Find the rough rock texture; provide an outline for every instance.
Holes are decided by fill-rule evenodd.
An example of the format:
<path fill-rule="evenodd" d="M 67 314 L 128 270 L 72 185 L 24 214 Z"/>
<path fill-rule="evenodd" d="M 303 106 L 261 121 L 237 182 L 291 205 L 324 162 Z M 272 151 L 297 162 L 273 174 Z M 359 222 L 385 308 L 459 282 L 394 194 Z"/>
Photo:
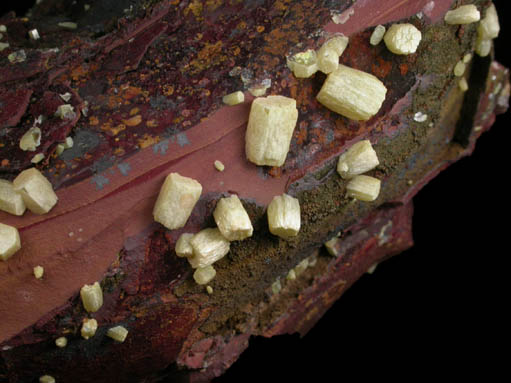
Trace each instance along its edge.
<path fill-rule="evenodd" d="M 0 222 L 18 227 L 24 248 L 11 259 L 0 264 L 0 380 L 27 382 L 47 373 L 64 382 L 167 380 L 207 381 L 225 371 L 246 347 L 252 335 L 270 336 L 295 332 L 306 333 L 337 298 L 369 267 L 411 246 L 411 200 L 424 184 L 454 161 L 471 153 L 477 139 L 507 107 L 509 92 L 508 71 L 490 58 L 474 57 L 468 68 L 469 91 L 463 95 L 452 72 L 457 61 L 473 49 L 477 25 L 447 26 L 441 21 L 452 1 L 395 0 L 373 1 L 254 1 L 88 1 L 92 8 L 85 12 L 82 0 L 73 5 L 57 0 L 46 0 L 34 9 L 30 20 L 3 16 L 9 48 L 0 53 L 0 177 L 10 179 L 29 166 L 33 153 L 20 151 L 16 143 L 39 115 L 48 116 L 41 126 L 43 134 L 40 150 L 47 158 L 39 166 L 55 187 L 60 201 L 48 215 L 15 217 L 0 212 Z M 286 66 L 286 56 L 308 48 L 317 48 L 334 31 L 351 36 L 341 63 L 376 75 L 389 90 L 380 113 L 367 122 L 357 123 L 332 113 L 314 100 L 325 77 L 319 73 L 310 79 L 295 79 Z M 299 117 L 286 162 L 282 168 L 256 167 L 245 159 L 243 141 L 251 98 L 247 92 L 245 103 L 231 107 L 222 106 L 222 95 L 272 80 L 268 93 L 296 98 Z M 227 192 L 239 194 L 254 224 L 254 236 L 231 244 L 231 253 L 214 265 L 217 272 L 211 295 L 194 283 L 188 262 L 174 255 L 174 244 L 180 234 L 214 226 L 212 212 L 217 200 Z M 335 172 L 336 157 L 350 144 L 363 138 L 372 140 L 381 165 L 369 173 L 382 180 L 382 193 L 374 203 L 354 202 L 344 197 L 346 183 Z M 152 220 L 151 211 L 164 177 L 173 170 L 199 181 L 204 193 L 185 228 L 169 232 Z M 272 197 L 287 192 L 300 200 L 303 226 L 297 238 L 286 241 L 268 234 L 264 209 Z M 424 36 L 416 55 L 394 56 L 381 44 L 374 48 L 368 43 L 373 26 L 403 19 L 419 28 Z M 100 280 L 104 291 L 104 306 L 93 316 L 100 324 L 96 336 L 86 341 L 79 336 L 81 321 L 87 316 L 78 299 L 81 285 Z M 64 121 L 52 117 L 65 92 L 71 92 L 76 118 Z M 119 345 L 106 336 L 107 328 L 121 324 L 130 331 L 126 341 Z M 289 270 L 306 258 L 317 262 L 291 282 L 284 280 Z M 337 258 L 327 255 L 321 244 L 341 231 Z M 70 134 L 76 144 L 57 158 L 54 153 L 57 144 Z M 10 65 L 7 54 L 24 48 L 27 61 Z M 77 31 L 61 30 L 56 23 L 72 19 L 79 24 Z M 33 279 L 32 266 L 42 264 L 46 271 L 43 280 Z M 69 340 L 67 348 L 55 348 L 54 340 L 64 334 Z M 29 41 L 26 32 L 37 26 L 42 40 Z M 221 160 L 227 168 L 222 174 L 213 169 L 214 160 Z M 280 277 L 282 290 L 273 294 L 271 286 Z M 418 111 L 427 115 L 426 121 L 418 122 L 413 118 Z M 487 0 L 461 2 L 487 6 Z"/>

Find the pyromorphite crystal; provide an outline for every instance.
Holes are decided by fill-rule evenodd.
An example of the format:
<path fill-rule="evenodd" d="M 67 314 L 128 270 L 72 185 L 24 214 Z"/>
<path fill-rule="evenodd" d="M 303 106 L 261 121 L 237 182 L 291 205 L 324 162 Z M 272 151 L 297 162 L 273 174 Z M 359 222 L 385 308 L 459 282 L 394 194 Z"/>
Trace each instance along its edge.
<path fill-rule="evenodd" d="M 380 190 L 380 186 L 381 182 L 376 178 L 364 175 L 358 175 L 351 180 L 346 187 L 347 189 L 348 196 L 353 197 L 359 200 L 368 202 L 376 200 L 379 194 Z"/>
<path fill-rule="evenodd" d="M 124 327 L 119 325 L 111 328 L 108 330 L 106 335 L 111 338 L 118 342 L 124 342 L 128 334 L 128 330 Z"/>
<path fill-rule="evenodd" d="M 449 11 L 445 14 L 444 19 L 447 24 L 467 24 L 476 22 L 480 20 L 480 13 L 475 5 L 470 4 L 468 5 L 464 5 L 457 8 L 453 10 Z"/>
<path fill-rule="evenodd" d="M 0 209 L 8 213 L 19 216 L 23 215 L 25 211 L 26 207 L 21 195 L 14 190 L 12 182 L 5 180 L 0 179 Z"/>
<path fill-rule="evenodd" d="M 213 280 L 216 275 L 216 271 L 212 265 L 208 265 L 208 266 L 197 268 L 193 275 L 193 277 L 197 284 L 202 285 L 204 285 L 208 283 L 212 280 Z"/>
<path fill-rule="evenodd" d="M 0 223 L 0 260 L 5 261 L 21 248 L 20 238 L 18 230 L 14 227 Z"/>
<path fill-rule="evenodd" d="M 46 179 L 44 175 L 35 168 L 30 168 L 20 173 L 13 181 L 13 187 L 16 192 L 20 193 L 27 208 L 32 212 L 36 214 L 44 214 L 50 211 L 57 202 L 58 199 L 50 182 Z"/>
<path fill-rule="evenodd" d="M 349 179 L 373 169 L 380 164 L 377 155 L 372 146 L 369 140 L 362 140 L 353 145 L 339 157 L 337 168 L 337 172 L 345 179 Z"/>
<path fill-rule="evenodd" d="M 161 189 L 153 210 L 153 215 L 155 220 L 171 230 L 183 227 L 186 223 L 195 205 L 200 197 L 202 191 L 202 187 L 199 182 L 190 178 L 181 176 L 177 173 L 172 173 L 167 176 Z"/>
<path fill-rule="evenodd" d="M 269 205 L 267 211 L 269 229 L 271 233 L 285 239 L 292 237 L 297 235 L 300 229 L 301 223 L 300 207 L 298 199 L 292 197 L 286 194 L 279 196 L 275 196 Z"/>
<path fill-rule="evenodd" d="M 233 195 L 219 200 L 213 214 L 216 223 L 223 236 L 230 241 L 242 240 L 252 236 L 253 228 L 249 217 L 240 200 L 237 195 Z"/>
<path fill-rule="evenodd" d="M 187 258 L 193 256 L 193 249 L 189 241 L 193 238 L 194 234 L 188 233 L 183 233 L 179 238 L 176 243 L 175 248 L 176 255 L 180 257 L 185 257 Z"/>
<path fill-rule="evenodd" d="M 85 285 L 81 288 L 80 293 L 81 299 L 84 307 L 86 311 L 91 312 L 95 312 L 99 310 L 103 304 L 103 295 L 102 290 L 98 282 L 96 282 L 92 285 Z"/>
<path fill-rule="evenodd" d="M 252 103 L 249 118 L 245 139 L 246 156 L 252 162 L 258 165 L 281 166 L 284 164 L 289 148 L 293 132 L 297 122 L 298 114 L 296 103 L 294 99 L 282 96 L 267 96 L 269 97 L 255 99 Z"/>
<path fill-rule="evenodd" d="M 405 23 L 403 24 L 393 24 L 385 34 L 384 37 L 384 41 L 388 49 L 392 52 L 399 55 L 406 55 L 415 53 L 422 38 L 421 32 L 412 24 Z"/>
<path fill-rule="evenodd" d="M 194 255 L 192 257 L 188 258 L 189 262 L 193 268 L 205 267 L 212 264 L 225 256 L 229 252 L 230 244 L 228 240 L 224 237 L 222 235 L 218 228 L 209 228 L 201 231 L 192 238 L 190 242 L 192 246 Z"/>
<path fill-rule="evenodd" d="M 377 78 L 371 74 L 342 65 L 339 65 L 337 70 L 329 74 L 317 96 L 317 100 L 329 109 L 337 113 L 354 120 L 368 120 L 378 112 L 385 98 L 387 90 L 384 84 Z"/>

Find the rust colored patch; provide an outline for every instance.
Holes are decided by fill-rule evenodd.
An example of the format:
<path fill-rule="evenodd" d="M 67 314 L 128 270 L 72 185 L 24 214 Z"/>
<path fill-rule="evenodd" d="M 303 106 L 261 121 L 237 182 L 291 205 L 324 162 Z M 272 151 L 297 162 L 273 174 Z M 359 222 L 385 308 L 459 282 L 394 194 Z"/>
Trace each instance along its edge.
<path fill-rule="evenodd" d="M 122 120 L 125 125 L 131 127 L 139 125 L 142 121 L 142 119 L 141 115 L 136 115 L 136 116 L 129 118 L 131 119 L 126 119 Z"/>

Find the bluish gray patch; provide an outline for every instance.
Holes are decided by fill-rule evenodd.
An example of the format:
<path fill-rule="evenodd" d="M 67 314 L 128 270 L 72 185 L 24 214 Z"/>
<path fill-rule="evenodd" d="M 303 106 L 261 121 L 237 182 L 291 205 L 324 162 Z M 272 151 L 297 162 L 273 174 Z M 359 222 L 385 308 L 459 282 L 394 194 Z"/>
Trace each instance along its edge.
<path fill-rule="evenodd" d="M 190 142 L 187 137 L 185 133 L 179 133 L 177 136 L 177 142 L 180 147 L 182 147 L 186 145 L 190 145 Z"/>
<path fill-rule="evenodd" d="M 66 150 L 62 153 L 60 157 L 65 161 L 70 161 L 76 158 L 81 158 L 87 153 L 99 145 L 100 141 L 100 136 L 96 133 L 90 131 L 82 130 L 78 130 L 74 137 L 74 144 L 72 148 Z"/>
<path fill-rule="evenodd" d="M 94 173 L 102 173 L 111 168 L 114 164 L 115 160 L 115 156 L 103 156 L 103 157 L 94 162 L 91 168 Z"/>
<path fill-rule="evenodd" d="M 131 170 L 131 166 L 127 163 L 123 162 L 125 163 L 119 163 L 117 166 L 123 176 L 127 176 Z"/>
<path fill-rule="evenodd" d="M 334 132 L 332 130 L 328 130 L 326 134 L 326 141 L 328 144 L 332 142 L 334 139 Z"/>
<path fill-rule="evenodd" d="M 92 177 L 91 182 L 92 183 L 96 184 L 96 190 L 102 190 L 104 186 L 108 184 L 109 183 L 109 179 L 103 175 L 101 174 L 97 174 Z"/>
<path fill-rule="evenodd" d="M 153 150 L 154 154 L 156 154 L 165 155 L 168 149 L 169 145 L 169 139 L 165 139 L 153 145 Z"/>
<path fill-rule="evenodd" d="M 264 167 L 258 166 L 258 173 L 259 177 L 263 179 L 264 180 L 268 178 L 268 175 L 265 170 Z"/>

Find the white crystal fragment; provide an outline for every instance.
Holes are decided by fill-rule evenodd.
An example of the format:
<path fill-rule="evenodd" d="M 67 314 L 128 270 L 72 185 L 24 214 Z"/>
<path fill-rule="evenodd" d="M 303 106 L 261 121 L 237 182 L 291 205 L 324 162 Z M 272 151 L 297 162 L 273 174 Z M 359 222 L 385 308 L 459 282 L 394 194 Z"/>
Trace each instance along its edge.
<path fill-rule="evenodd" d="M 0 210 L 4 211 L 11 214 L 19 216 L 23 215 L 26 209 L 26 207 L 21 195 L 14 190 L 13 183 L 6 180 L 0 179 Z"/>
<path fill-rule="evenodd" d="M 72 98 L 72 94 L 68 92 L 67 92 L 63 94 L 59 94 L 60 98 L 65 102 L 70 102 L 68 101 Z"/>
<path fill-rule="evenodd" d="M 175 248 L 176 255 L 180 257 L 184 257 L 188 258 L 193 256 L 193 249 L 189 241 L 193 238 L 194 234 L 188 233 L 183 233 L 179 238 L 176 243 Z"/>
<path fill-rule="evenodd" d="M 125 327 L 121 326 L 116 326 L 114 327 L 113 327 L 108 330 L 106 335 L 111 338 L 118 342 L 124 342 L 128 334 L 128 330 Z"/>
<path fill-rule="evenodd" d="M 21 172 L 15 179 L 13 182 L 13 187 L 15 191 L 21 195 L 26 206 L 30 211 L 36 214 L 44 214 L 49 212 L 57 202 L 58 198 L 53 189 L 51 184 L 40 171 L 35 168 L 31 168 Z"/>
<path fill-rule="evenodd" d="M 252 162 L 258 165 L 281 166 L 284 164 L 289 148 L 291 140 L 298 116 L 298 111 L 296 107 L 296 102 L 294 99 L 282 96 L 267 96 L 269 97 L 255 99 L 252 103 L 246 132 L 245 141 L 246 156 Z"/>
<path fill-rule="evenodd" d="M 32 40 L 36 40 L 40 39 L 40 37 L 39 33 L 37 29 L 33 29 L 28 32 L 29 36 Z"/>
<path fill-rule="evenodd" d="M 167 176 L 161 189 L 153 210 L 153 214 L 155 221 L 160 223 L 170 230 L 176 229 L 184 227 L 195 205 L 199 199 L 202 191 L 202 186 L 196 180 L 182 176 L 177 173 L 172 173 Z"/>
<path fill-rule="evenodd" d="M 380 164 L 377 155 L 372 146 L 369 140 L 362 140 L 353 145 L 338 158 L 337 171 L 342 178 L 346 179 L 350 179 L 357 175 L 362 174 L 373 169 Z"/>
<path fill-rule="evenodd" d="M 252 236 L 253 228 L 249 216 L 237 195 L 232 195 L 232 196 L 220 199 L 217 204 L 213 214 L 216 223 L 223 236 L 229 241 L 242 240 Z"/>
<path fill-rule="evenodd" d="M 225 256 L 229 252 L 230 246 L 230 242 L 223 236 L 218 228 L 207 228 L 194 235 L 190 242 L 192 246 L 194 255 L 188 259 L 193 269 L 194 268 L 205 267 L 214 263 Z"/>
<path fill-rule="evenodd" d="M 102 290 L 100 285 L 97 281 L 91 285 L 85 285 L 81 288 L 80 293 L 82 303 L 84 307 L 87 312 L 96 312 L 102 307 L 103 303 L 103 295 Z"/>
<path fill-rule="evenodd" d="M 337 70 L 329 74 L 317 96 L 317 100 L 329 109 L 348 118 L 355 120 L 368 120 L 379 111 L 384 101 L 387 90 L 384 84 L 377 78 L 371 74 L 342 65 L 339 65 Z"/>
<path fill-rule="evenodd" d="M 384 36 L 386 32 L 386 28 L 382 25 L 378 25 L 373 31 L 373 32 L 370 38 L 370 44 L 374 46 L 378 45 L 383 39 Z"/>
<path fill-rule="evenodd" d="M 69 149 L 73 147 L 74 145 L 74 141 L 72 137 L 66 137 L 65 141 L 63 143 L 64 149 Z"/>
<path fill-rule="evenodd" d="M 379 194 L 380 190 L 380 180 L 373 177 L 368 176 L 364 175 L 359 175 L 350 180 L 350 181 L 347 185 L 347 193 L 349 197 L 353 197 L 360 201 L 364 201 L 368 202 L 376 200 Z"/>
<path fill-rule="evenodd" d="M 402 55 L 406 55 L 415 53 L 422 38 L 422 34 L 414 25 L 407 23 L 401 24 L 393 24 L 384 35 L 384 41 L 388 49 L 395 54 Z"/>
<path fill-rule="evenodd" d="M 269 229 L 271 233 L 285 239 L 296 236 L 299 232 L 301 224 L 300 207 L 298 199 L 292 197 L 286 194 L 275 196 L 270 203 L 267 210 Z"/>
<path fill-rule="evenodd" d="M 7 29 L 5 25 L 0 25 L 0 32 L 4 32 L 3 33 L 7 32 Z"/>
<path fill-rule="evenodd" d="M 232 106 L 235 105 L 239 104 L 244 102 L 244 93 L 240 91 L 237 91 L 224 96 L 223 96 L 222 100 L 224 104 Z"/>
<path fill-rule="evenodd" d="M 17 228 L 7 225 L 0 223 L 0 260 L 5 261 L 18 251 L 21 247 L 20 237 Z"/>
<path fill-rule="evenodd" d="M 204 285 L 208 283 L 212 280 L 213 280 L 216 275 L 216 271 L 212 265 L 208 265 L 208 266 L 197 268 L 193 275 L 193 277 L 196 283 L 200 285 Z"/>
<path fill-rule="evenodd" d="M 457 8 L 453 10 L 447 12 L 444 17 L 444 21 L 448 24 L 454 25 L 457 24 L 468 24 L 476 22 L 480 20 L 480 13 L 475 5 L 471 4 L 469 5 L 464 5 Z"/>
<path fill-rule="evenodd" d="M 420 123 L 427 121 L 428 117 L 428 115 L 424 113 L 419 111 L 414 114 L 414 121 L 418 122 L 422 122 Z"/>

